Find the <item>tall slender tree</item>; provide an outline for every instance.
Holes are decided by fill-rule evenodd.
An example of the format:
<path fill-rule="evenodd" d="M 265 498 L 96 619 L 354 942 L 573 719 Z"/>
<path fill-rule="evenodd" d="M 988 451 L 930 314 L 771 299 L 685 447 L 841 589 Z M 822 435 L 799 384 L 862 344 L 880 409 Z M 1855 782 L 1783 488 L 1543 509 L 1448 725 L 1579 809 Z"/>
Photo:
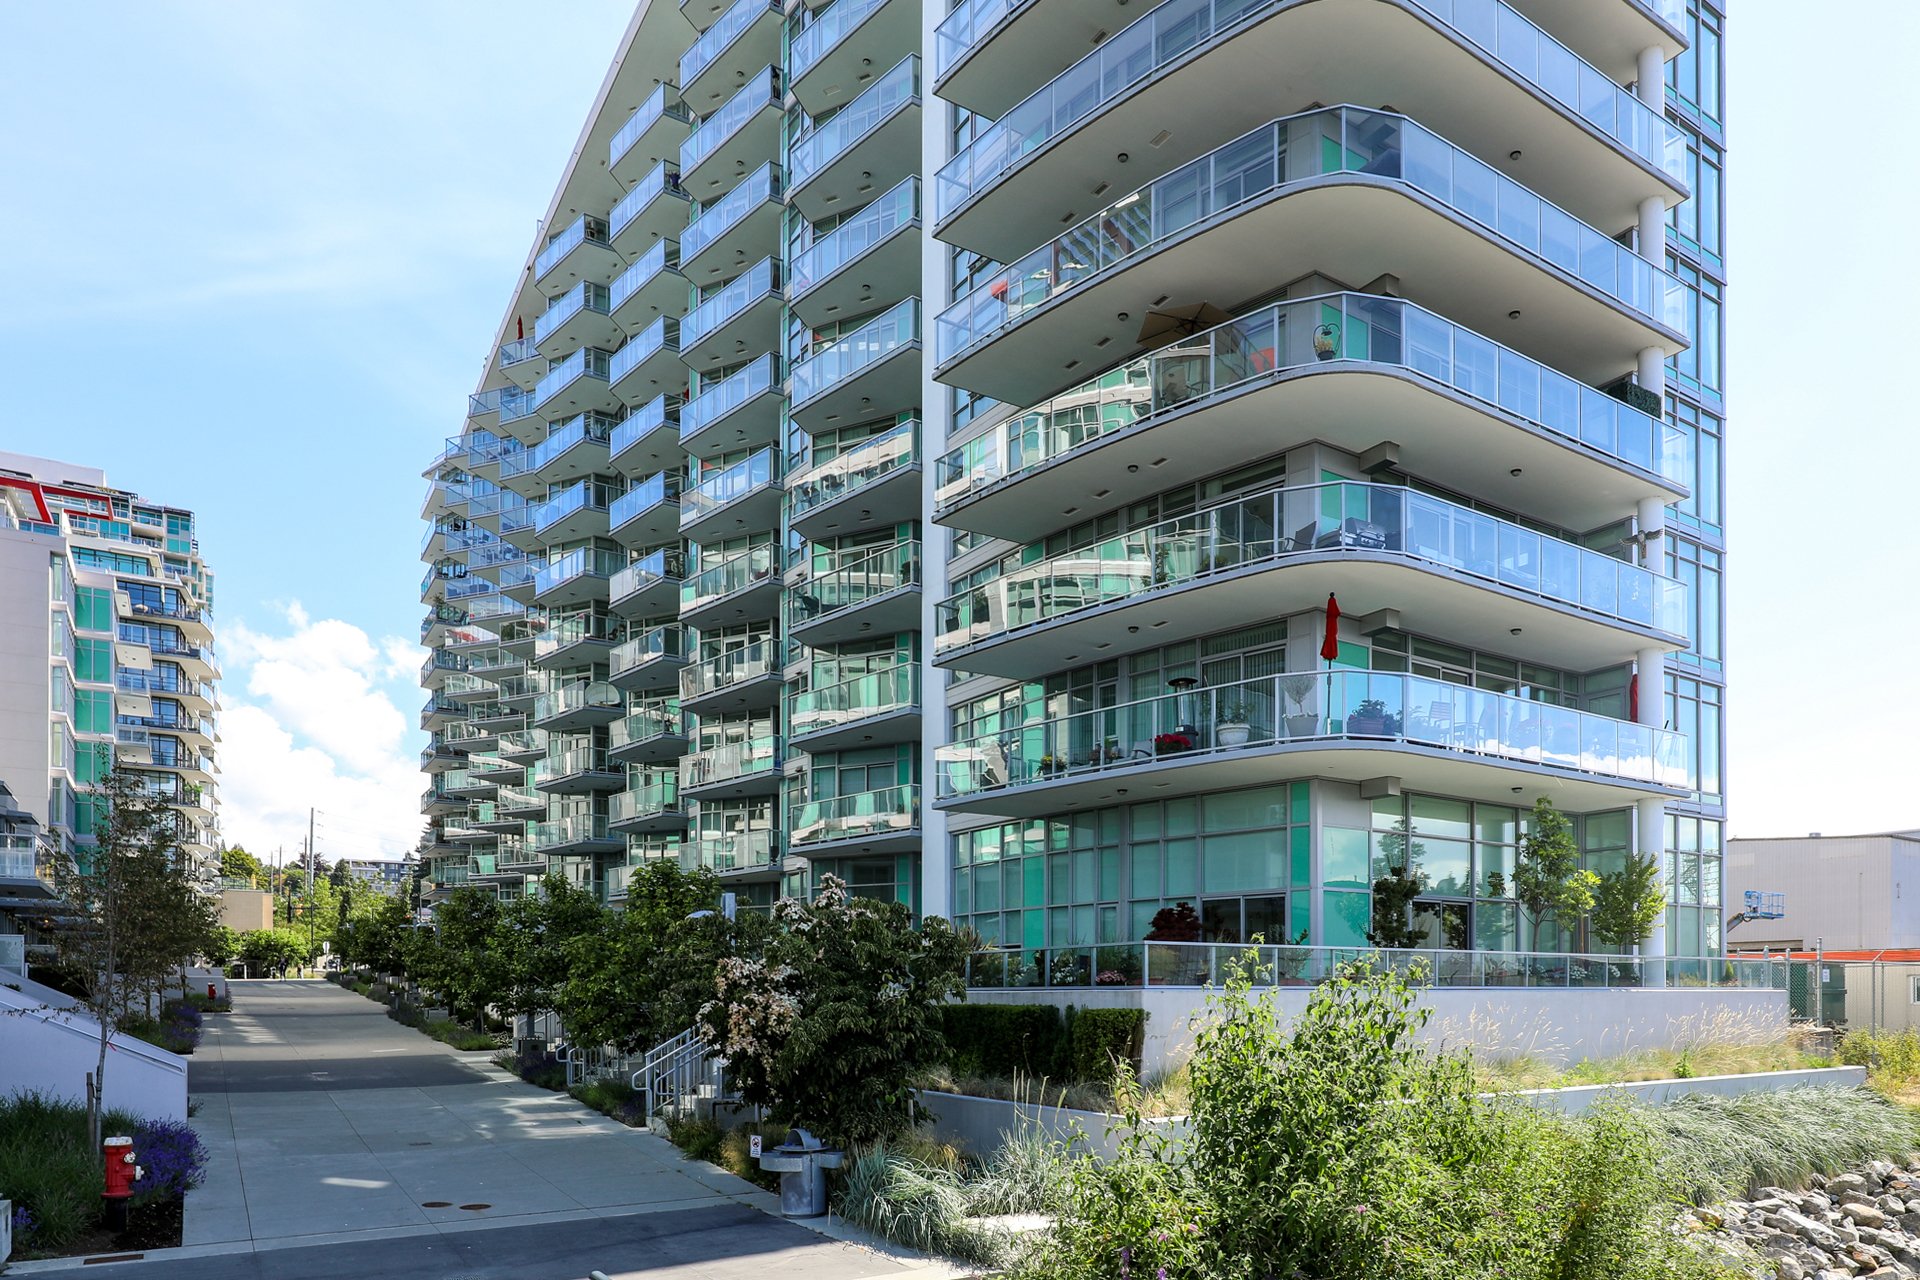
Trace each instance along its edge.
<path fill-rule="evenodd" d="M 1515 896 L 1533 920 L 1533 950 L 1540 950 L 1540 933 L 1547 916 L 1567 930 L 1594 906 L 1594 893 L 1600 882 L 1597 874 L 1580 866 L 1580 853 L 1572 833 L 1572 823 L 1545 797 L 1540 797 L 1532 810 L 1528 832 L 1523 836 L 1516 860 L 1514 878 Z"/>

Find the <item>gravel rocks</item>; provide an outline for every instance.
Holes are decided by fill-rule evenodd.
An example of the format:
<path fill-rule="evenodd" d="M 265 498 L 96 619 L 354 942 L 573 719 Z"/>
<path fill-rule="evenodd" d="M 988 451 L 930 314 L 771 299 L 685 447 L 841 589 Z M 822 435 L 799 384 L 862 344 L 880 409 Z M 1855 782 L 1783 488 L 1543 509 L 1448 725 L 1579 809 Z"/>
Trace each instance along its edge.
<path fill-rule="evenodd" d="M 1860 1170 L 1828 1178 L 1814 1177 L 1812 1187 L 1801 1192 L 1768 1186 L 1750 1201 L 1736 1200 L 1690 1211 L 1683 1225 L 1751 1250 L 1768 1268 L 1754 1273 L 1780 1280 L 1920 1280 L 1920 1165 L 1907 1169 L 1879 1160 Z"/>

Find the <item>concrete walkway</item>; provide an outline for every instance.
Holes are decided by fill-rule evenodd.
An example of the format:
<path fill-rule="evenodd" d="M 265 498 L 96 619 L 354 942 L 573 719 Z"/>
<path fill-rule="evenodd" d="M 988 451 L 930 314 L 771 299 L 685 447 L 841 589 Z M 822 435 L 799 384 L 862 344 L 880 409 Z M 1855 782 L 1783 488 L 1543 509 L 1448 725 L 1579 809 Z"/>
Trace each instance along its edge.
<path fill-rule="evenodd" d="M 324 981 L 234 982 L 234 1013 L 206 1019 L 207 1037 L 192 1060 L 193 1124 L 212 1152 L 206 1183 L 187 1199 L 183 1249 L 151 1255 L 137 1270 L 204 1280 L 232 1276 L 584 1277 L 588 1269 L 662 1277 L 759 1277 L 769 1266 L 808 1280 L 951 1274 L 902 1251 L 859 1247 L 770 1215 L 775 1198 L 730 1174 L 684 1158 L 669 1143 L 596 1114 L 565 1096 L 530 1087 L 475 1054 L 461 1054 L 386 1018 L 382 1007 Z"/>

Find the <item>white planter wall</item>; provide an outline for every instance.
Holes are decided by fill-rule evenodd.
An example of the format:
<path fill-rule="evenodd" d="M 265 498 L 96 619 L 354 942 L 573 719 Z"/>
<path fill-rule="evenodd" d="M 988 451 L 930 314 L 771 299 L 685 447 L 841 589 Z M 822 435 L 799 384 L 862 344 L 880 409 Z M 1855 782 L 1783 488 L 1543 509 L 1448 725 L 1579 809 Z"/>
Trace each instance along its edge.
<path fill-rule="evenodd" d="M 86 1076 L 98 1067 L 98 1024 L 86 1013 L 51 1009 L 29 995 L 0 986 L 0 1095 L 32 1091 L 82 1104 L 86 1101 Z M 187 1059 L 117 1032 L 110 1037 L 105 1074 L 105 1106 L 121 1109 L 144 1118 L 162 1118 L 183 1121 L 187 1119 Z"/>

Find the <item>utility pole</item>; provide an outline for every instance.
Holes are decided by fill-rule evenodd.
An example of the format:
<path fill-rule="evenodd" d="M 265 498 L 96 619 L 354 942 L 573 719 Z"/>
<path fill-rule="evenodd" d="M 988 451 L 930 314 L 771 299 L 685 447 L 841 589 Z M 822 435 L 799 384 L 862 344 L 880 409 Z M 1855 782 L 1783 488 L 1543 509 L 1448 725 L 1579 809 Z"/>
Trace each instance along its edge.
<path fill-rule="evenodd" d="M 307 846 L 307 881 L 306 888 L 309 955 L 311 960 L 313 940 L 313 884 L 317 862 L 314 844 L 315 810 L 310 806 L 309 813 L 309 832 Z"/>

